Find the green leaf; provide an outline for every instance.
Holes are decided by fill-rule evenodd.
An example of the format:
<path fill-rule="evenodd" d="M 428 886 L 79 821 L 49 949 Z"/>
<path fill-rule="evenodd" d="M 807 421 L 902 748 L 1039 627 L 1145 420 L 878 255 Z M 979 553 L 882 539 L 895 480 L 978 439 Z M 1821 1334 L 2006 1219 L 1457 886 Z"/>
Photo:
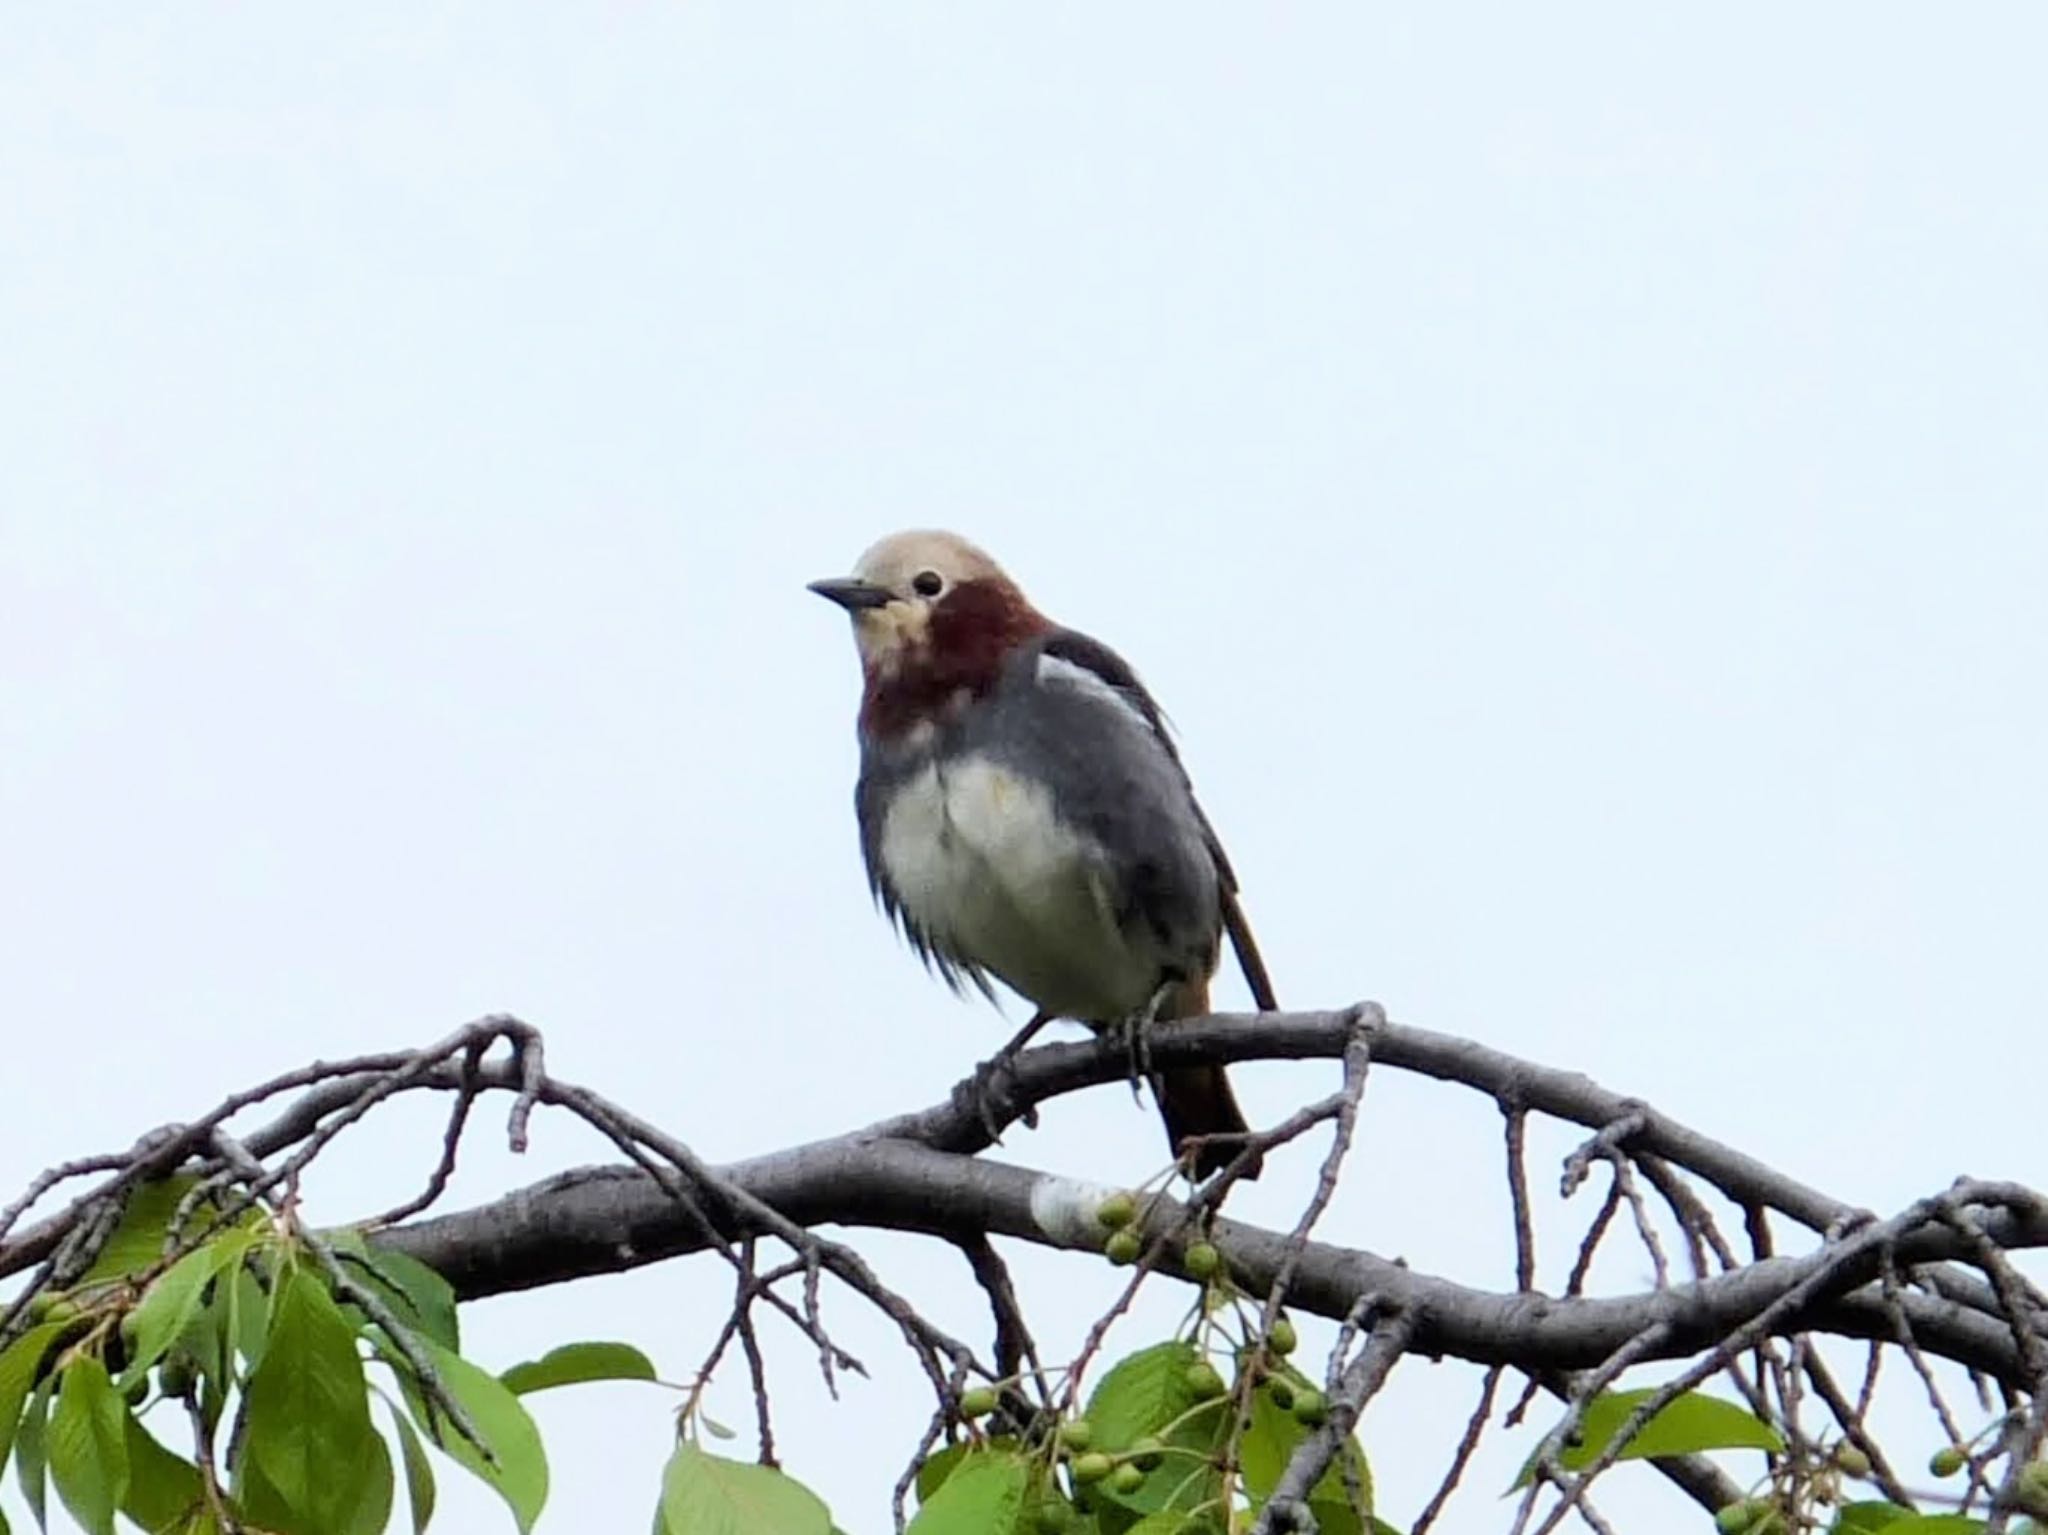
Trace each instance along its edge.
<path fill-rule="evenodd" d="M 670 1535 L 830 1535 L 832 1521 L 824 1503 L 806 1487 L 774 1468 L 712 1455 L 691 1442 L 679 1443 L 664 1471 L 659 1517 Z"/>
<path fill-rule="evenodd" d="M 47 1321 L 27 1330 L 0 1354 L 0 1466 L 4 1466 L 23 1412 L 23 1406 L 35 1382 L 36 1374 L 52 1344 L 75 1323 L 64 1321 Z"/>
<path fill-rule="evenodd" d="M 371 1448 L 363 1495 L 357 1504 L 356 1515 L 344 1535 L 382 1535 L 390 1520 L 394 1497 L 394 1478 L 389 1450 L 383 1439 L 373 1432 L 369 1440 Z"/>
<path fill-rule="evenodd" d="M 1178 1340 L 1145 1348 L 1119 1361 L 1102 1379 L 1091 1396 L 1085 1415 L 1094 1429 L 1094 1447 L 1113 1452 L 1126 1448 L 1137 1439 L 1155 1434 L 1197 1401 L 1186 1381 L 1187 1370 L 1202 1357 L 1192 1345 Z"/>
<path fill-rule="evenodd" d="M 937 1449 L 920 1464 L 915 1481 L 915 1491 L 920 1504 L 926 1502 L 967 1457 L 976 1454 L 1013 1452 L 1018 1445 L 1015 1436 L 996 1436 L 977 1444 L 970 1441 L 962 1441 Z"/>
<path fill-rule="evenodd" d="M 650 1360 L 639 1350 L 625 1343 L 592 1341 L 561 1345 L 537 1360 L 522 1363 L 505 1370 L 499 1378 L 514 1393 L 521 1394 L 570 1384 L 606 1380 L 656 1381 L 657 1374 Z"/>
<path fill-rule="evenodd" d="M 206 1287 L 223 1269 L 240 1261 L 257 1239 L 255 1232 L 234 1229 L 190 1252 L 152 1282 L 132 1314 L 134 1331 L 127 1367 L 120 1380 L 124 1391 L 137 1380 L 174 1344 L 200 1311 Z"/>
<path fill-rule="evenodd" d="M 23 1495 L 40 1527 L 46 1527 L 47 1421 L 50 1397 L 56 1384 L 55 1375 L 46 1376 L 35 1387 L 17 1434 L 15 1449 L 17 1472 Z"/>
<path fill-rule="evenodd" d="M 1625 1460 L 1678 1455 L 1712 1450 L 1748 1448 L 1772 1451 L 1783 1450 L 1783 1440 L 1774 1428 L 1738 1405 L 1698 1392 L 1686 1392 L 1652 1417 L 1636 1434 L 1616 1459 Z M 1581 1417 L 1577 1442 L 1562 1450 L 1557 1458 L 1565 1470 L 1580 1471 L 1600 1455 L 1638 1405 L 1657 1393 L 1657 1387 L 1601 1394 L 1587 1405 Z M 1526 1487 L 1534 1478 L 1536 1455 L 1532 1454 L 1513 1486 Z"/>
<path fill-rule="evenodd" d="M 204 1488 L 199 1469 L 160 1444 L 136 1418 L 125 1417 L 125 1441 L 129 1470 L 128 1489 L 121 1502 L 121 1512 L 146 1531 L 159 1532 L 180 1527 L 194 1510 L 203 1507 Z"/>
<path fill-rule="evenodd" d="M 114 1231 L 78 1285 L 82 1287 L 110 1281 L 153 1268 L 162 1259 L 164 1241 L 171 1219 L 182 1199 L 199 1181 L 192 1175 L 180 1175 L 140 1184 L 129 1193 Z M 205 1219 L 202 1211 L 194 1214 L 194 1222 Z"/>
<path fill-rule="evenodd" d="M 405 1474 L 414 1535 L 423 1535 L 432 1518 L 436 1502 L 436 1485 L 431 1465 L 413 1425 L 394 1405 L 391 1411 L 391 1419 L 399 1441 Z"/>
<path fill-rule="evenodd" d="M 1987 1528 L 1987 1521 L 1954 1513 L 1938 1514 L 1909 1514 L 1905 1517 L 1877 1527 L 1886 1535 L 1976 1535 Z"/>
<path fill-rule="evenodd" d="M 387 1344 L 380 1341 L 379 1350 L 397 1371 L 412 1417 L 434 1445 L 494 1488 L 510 1507 L 522 1532 L 529 1531 L 546 1501 L 549 1481 L 547 1461 L 537 1429 L 516 1396 L 487 1371 L 423 1336 L 416 1340 L 429 1355 L 443 1387 L 463 1407 L 497 1459 L 494 1466 L 451 1424 L 443 1423 L 408 1368 Z"/>
<path fill-rule="evenodd" d="M 1031 1463 L 1018 1452 L 983 1452 L 967 1456 L 939 1486 L 908 1527 L 912 1535 L 1011 1535 L 1023 1525 L 1031 1479 Z"/>
<path fill-rule="evenodd" d="M 308 1535 L 338 1535 L 359 1530 L 378 1497 L 380 1466 L 384 1503 L 388 1512 L 390 1473 L 388 1454 L 369 1421 L 366 1383 L 353 1332 L 319 1279 L 303 1268 L 284 1275 L 274 1302 L 260 1360 L 248 1381 L 244 1402 L 245 1425 L 237 1459 L 238 1496 L 253 1524 Z"/>
<path fill-rule="evenodd" d="M 1265 1388 L 1254 1391 L 1250 1424 L 1239 1448 L 1246 1489 L 1257 1506 L 1271 1496 L 1294 1453 L 1313 1431 L 1275 1403 Z M 1361 1493 L 1362 1507 L 1352 1506 L 1342 1460 L 1333 1463 L 1310 1491 L 1308 1502 L 1324 1535 L 1364 1535 L 1371 1515 L 1372 1485 L 1369 1464 L 1355 1439 L 1348 1441 L 1341 1454 L 1349 1462 Z M 1290 1366 L 1282 1372 L 1296 1388 L 1310 1389 L 1312 1381 Z"/>
<path fill-rule="evenodd" d="M 456 1298 L 452 1287 L 431 1267 L 395 1249 L 371 1245 L 363 1248 L 359 1263 L 351 1266 L 367 1272 L 367 1277 L 402 1320 L 446 1350 L 460 1351 L 460 1340 Z"/>
<path fill-rule="evenodd" d="M 1145 1348 L 1119 1361 L 1105 1376 L 1092 1395 L 1085 1415 L 1094 1429 L 1093 1447 L 1113 1454 L 1150 1435 L 1160 1438 L 1170 1452 L 1133 1493 L 1115 1493 L 1102 1483 L 1088 1489 L 1084 1500 L 1096 1507 L 1113 1507 L 1140 1516 L 1168 1509 L 1189 1510 L 1220 1495 L 1220 1473 L 1205 1464 L 1218 1453 L 1229 1431 L 1229 1397 L 1201 1400 L 1187 1380 L 1188 1370 L 1204 1356 L 1189 1343 L 1173 1341 Z"/>
<path fill-rule="evenodd" d="M 237 1489 L 238 1500 L 253 1517 L 261 1519 L 265 1529 L 274 1527 L 298 1535 L 381 1535 L 388 1523 L 393 1501 L 394 1481 L 388 1449 L 380 1437 L 372 1433 L 362 1446 L 354 1469 L 345 1473 L 354 1481 L 353 1497 L 336 1516 L 346 1521 L 338 1527 L 310 1522 L 312 1516 L 292 1509 L 286 1495 L 262 1466 L 250 1461 L 243 1466 Z"/>
<path fill-rule="evenodd" d="M 243 1269 L 235 1275 L 230 1307 L 235 1346 L 252 1372 L 259 1365 L 268 1343 L 276 1301 L 275 1280 L 268 1286 L 253 1273 Z"/>
<path fill-rule="evenodd" d="M 1902 1519 L 1915 1516 L 1912 1510 L 1885 1500 L 1846 1503 L 1839 1508 L 1829 1535 L 1873 1535 Z"/>
<path fill-rule="evenodd" d="M 99 1358 L 82 1354 L 71 1359 L 62 1370 L 56 1405 L 50 1417 L 48 1447 L 50 1475 L 64 1504 L 90 1535 L 113 1535 L 115 1514 L 126 1494 L 129 1478 L 125 1425 L 129 1414 Z"/>

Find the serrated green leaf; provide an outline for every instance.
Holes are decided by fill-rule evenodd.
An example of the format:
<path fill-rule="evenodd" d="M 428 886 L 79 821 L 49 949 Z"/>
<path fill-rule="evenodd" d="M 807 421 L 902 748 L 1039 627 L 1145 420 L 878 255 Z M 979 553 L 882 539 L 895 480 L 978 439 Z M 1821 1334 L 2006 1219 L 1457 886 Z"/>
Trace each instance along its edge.
<path fill-rule="evenodd" d="M 394 1404 L 391 1409 L 391 1420 L 400 1445 L 407 1489 L 408 1501 L 414 1535 L 423 1535 L 431 1521 L 436 1506 L 437 1490 L 431 1463 L 412 1424 Z"/>
<path fill-rule="evenodd" d="M 199 1312 L 207 1285 L 231 1264 L 238 1263 L 257 1239 L 253 1231 L 231 1230 L 188 1253 L 151 1283 L 133 1312 L 133 1340 L 129 1350 L 129 1360 L 120 1382 L 123 1391 L 142 1377 L 179 1338 Z"/>
<path fill-rule="evenodd" d="M 49 1421 L 48 1450 L 49 1473 L 63 1504 L 90 1535 L 112 1535 L 115 1515 L 126 1493 L 129 1479 L 125 1424 L 129 1415 L 102 1362 L 92 1355 L 79 1354 L 63 1366 L 55 1407 Z"/>
<path fill-rule="evenodd" d="M 125 1441 L 129 1470 L 128 1489 L 121 1503 L 121 1512 L 147 1532 L 172 1530 L 188 1522 L 188 1516 L 203 1505 L 204 1489 L 199 1469 L 160 1444 L 132 1414 L 125 1419 Z"/>
<path fill-rule="evenodd" d="M 383 1502 L 388 1512 L 390 1489 L 389 1458 L 369 1419 L 366 1381 L 353 1333 L 321 1281 L 306 1269 L 294 1268 L 280 1280 L 259 1362 L 249 1378 L 244 1399 L 244 1428 L 236 1464 L 238 1497 L 254 1524 L 304 1535 L 354 1535 L 378 1499 L 380 1465 Z"/>
<path fill-rule="evenodd" d="M 565 1385 L 608 1380 L 656 1381 L 656 1370 L 645 1354 L 631 1345 L 615 1342 L 590 1341 L 567 1344 L 551 1350 L 539 1360 L 524 1362 L 506 1370 L 499 1376 L 505 1386 L 518 1395 Z"/>
<path fill-rule="evenodd" d="M 51 1346 L 74 1324 L 64 1321 L 46 1321 L 27 1330 L 0 1354 L 0 1467 L 4 1465 L 12 1446 L 25 1403 L 35 1383 L 36 1374 Z"/>
<path fill-rule="evenodd" d="M 1154 1345 L 1127 1356 L 1110 1369 L 1092 1393 L 1085 1415 L 1094 1429 L 1094 1446 L 1113 1453 L 1148 1435 L 1154 1435 L 1197 1401 L 1186 1381 L 1187 1370 L 1202 1357 L 1192 1345 L 1177 1340 Z"/>
<path fill-rule="evenodd" d="M 804 1485 L 774 1468 L 712 1455 L 688 1441 L 678 1444 L 665 1469 L 658 1518 L 670 1535 L 831 1535 L 831 1518 L 825 1504 Z"/>
<path fill-rule="evenodd" d="M 494 1488 L 509 1505 L 522 1532 L 529 1531 L 546 1501 L 549 1481 L 547 1461 L 538 1432 L 520 1400 L 493 1375 L 423 1335 L 416 1340 L 429 1355 L 444 1388 L 461 1404 L 496 1457 L 496 1465 L 486 1460 L 455 1426 L 442 1422 L 408 1369 L 387 1344 L 380 1343 L 380 1352 L 397 1370 L 409 1411 L 430 1442 Z"/>
<path fill-rule="evenodd" d="M 1616 1458 L 1628 1460 L 1730 1449 L 1783 1450 L 1783 1439 L 1773 1427 L 1736 1404 L 1698 1392 L 1684 1393 L 1651 1418 Z M 1601 1394 L 1586 1406 L 1579 1423 L 1578 1442 L 1562 1450 L 1557 1458 L 1565 1470 L 1583 1469 L 1600 1455 L 1639 1404 L 1657 1393 L 1657 1387 Z M 1536 1455 L 1532 1453 L 1513 1486 L 1527 1487 L 1535 1474 Z"/>
<path fill-rule="evenodd" d="M 1011 1535 L 1023 1526 L 1031 1477 L 1031 1463 L 1019 1452 L 983 1452 L 965 1457 L 925 1503 L 908 1528 L 912 1535 Z"/>
<path fill-rule="evenodd" d="M 29 1505 L 39 1527 L 46 1528 L 47 1421 L 50 1399 L 56 1384 L 55 1375 L 49 1375 L 36 1385 L 18 1429 L 15 1445 L 16 1468 L 24 1499 Z"/>
<path fill-rule="evenodd" d="M 1084 1501 L 1094 1508 L 1117 1508 L 1126 1514 L 1142 1516 L 1168 1509 L 1188 1511 L 1220 1496 L 1220 1472 L 1203 1464 L 1216 1456 L 1229 1432 L 1229 1398 L 1200 1399 L 1187 1380 L 1188 1370 L 1204 1356 L 1189 1343 L 1172 1341 L 1140 1350 L 1115 1364 L 1092 1393 L 1085 1415 L 1094 1429 L 1093 1447 L 1113 1454 L 1148 1436 L 1159 1437 L 1170 1452 L 1132 1493 L 1118 1493 L 1099 1483 L 1087 1490 Z"/>

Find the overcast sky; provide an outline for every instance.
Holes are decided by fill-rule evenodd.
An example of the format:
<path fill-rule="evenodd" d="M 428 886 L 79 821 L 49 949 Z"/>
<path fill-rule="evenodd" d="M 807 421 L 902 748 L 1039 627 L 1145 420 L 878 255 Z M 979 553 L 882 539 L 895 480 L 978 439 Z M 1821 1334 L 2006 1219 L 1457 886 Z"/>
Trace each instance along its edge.
<path fill-rule="evenodd" d="M 851 817 L 856 668 L 843 617 L 801 589 L 895 527 L 949 524 L 992 549 L 1048 611 L 1121 647 L 1172 713 L 1288 1003 L 1382 999 L 1396 1016 L 1591 1073 L 1848 1199 L 1887 1209 L 1969 1172 L 2048 1182 L 2040 1132 L 2048 661 L 2048 216 L 2039 6 L 1590 7 L 498 5 L 8 7 L 0 102 L 0 943 L 10 1101 L 0 1124 L 0 1199 L 58 1158 L 107 1148 L 308 1058 L 418 1043 L 500 1008 L 546 1029 L 551 1064 L 727 1159 L 932 1102 L 1014 1024 L 931 983 L 868 908 Z M 1331 1236 L 1490 1287 L 1512 1282 L 1492 1106 L 1381 1073 Z M 928 1408 L 885 1332 L 842 1297 L 832 1315 L 878 1373 L 834 1406 L 787 1338 L 774 1355 L 783 1454 L 855 1535 L 873 1535 Z M 685 1376 L 724 1316 L 727 1279 L 701 1261 L 470 1308 L 469 1348 L 496 1368 L 571 1334 L 627 1337 Z M 666 1396 L 612 1386 L 539 1400 L 558 1490 L 543 1530 L 642 1528 L 671 1429 Z M 1387 1519 L 1407 1526 L 1469 1408 L 1465 1371 L 1410 1361 L 1365 1422 Z M 1158 1166 L 1157 1123 L 1108 1090 L 1012 1137 L 1004 1155 L 1117 1183 Z M 430 1115 L 399 1110 L 342 1144 L 310 1189 L 315 1216 L 339 1222 L 413 1186 L 439 1145 Z M 1106 1266 L 1024 1253 L 1019 1276 L 1051 1353 L 1064 1357 L 1111 1290 Z M 470 1202 L 602 1153 L 591 1137 L 548 1118 L 518 1163 L 480 1125 L 453 1198 Z M 881 1271 L 981 1338 L 983 1311 L 947 1251 L 877 1239 Z M 1494 1531 L 1528 1431 L 1489 1450 L 1450 1531 Z M 1275 1118 L 1335 1080 L 1327 1063 L 1244 1071 L 1253 1117 Z M 1289 1222 L 1309 1184 L 1306 1151 L 1267 1177 L 1238 1213 Z M 1550 1229 L 1543 1282 L 1560 1286 L 1592 1193 Z M 1639 1467 L 1614 1478 L 1610 1512 L 1671 1508 Z M 451 1529 L 501 1528 L 488 1499 L 450 1497 Z M 714 1411 L 747 1422 L 743 1372 L 714 1391 Z M 1165 1293 L 1124 1339 L 1170 1327 L 1181 1297 Z M 1539 1137 L 1543 1190 L 1570 1136 Z"/>

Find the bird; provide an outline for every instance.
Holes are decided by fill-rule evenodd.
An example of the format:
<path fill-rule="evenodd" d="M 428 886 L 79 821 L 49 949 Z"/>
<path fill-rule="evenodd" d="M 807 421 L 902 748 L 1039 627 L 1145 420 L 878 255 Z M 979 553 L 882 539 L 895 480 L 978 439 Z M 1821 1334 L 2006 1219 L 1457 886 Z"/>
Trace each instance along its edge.
<path fill-rule="evenodd" d="M 1047 618 L 987 552 L 954 532 L 919 528 L 886 536 L 859 556 L 851 576 L 813 580 L 807 588 L 847 611 L 863 671 L 855 813 L 870 890 L 920 958 L 959 995 L 1000 981 L 1036 1007 L 1032 1020 L 988 1066 L 1004 1061 L 1050 1019 L 1076 1020 L 1100 1033 L 1129 1030 L 1137 1061 L 1149 1026 L 1204 1014 L 1226 930 L 1259 1009 L 1276 1010 L 1272 985 L 1241 908 L 1236 876 L 1190 782 L 1161 710 L 1129 664 L 1106 644 Z M 1200 1137 L 1185 1164 L 1203 1178 L 1236 1160 L 1249 1129 L 1222 1067 L 1202 1064 L 1148 1073 L 1170 1145 L 1179 1159 L 1188 1137 Z M 1257 1176 L 1255 1155 L 1239 1176 Z"/>

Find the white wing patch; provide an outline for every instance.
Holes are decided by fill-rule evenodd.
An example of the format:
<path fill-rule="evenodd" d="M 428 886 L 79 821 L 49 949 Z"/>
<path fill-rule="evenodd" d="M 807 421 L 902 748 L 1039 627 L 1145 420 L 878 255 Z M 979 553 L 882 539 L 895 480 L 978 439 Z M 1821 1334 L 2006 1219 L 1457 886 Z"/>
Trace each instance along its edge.
<path fill-rule="evenodd" d="M 1051 653 L 1042 653 L 1037 660 L 1036 677 L 1040 685 L 1062 686 L 1075 689 L 1112 703 L 1141 725 L 1149 734 L 1155 731 L 1154 723 L 1126 693 L 1113 686 L 1092 670 Z"/>

